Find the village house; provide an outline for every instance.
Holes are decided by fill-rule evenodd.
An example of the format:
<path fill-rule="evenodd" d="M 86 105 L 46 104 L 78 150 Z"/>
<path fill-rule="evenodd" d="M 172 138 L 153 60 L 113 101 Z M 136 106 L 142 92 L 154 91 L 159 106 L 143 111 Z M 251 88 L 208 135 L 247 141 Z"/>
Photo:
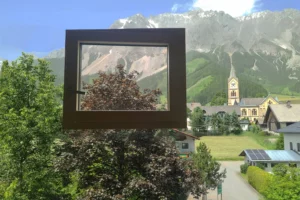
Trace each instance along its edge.
<path fill-rule="evenodd" d="M 281 163 L 292 166 L 300 167 L 300 154 L 299 154 L 292 150 L 272 150 L 252 149 L 246 149 L 239 154 L 239 156 L 243 156 L 245 157 L 244 161 L 250 165 L 252 166 L 256 166 L 260 164 L 264 166 L 266 171 L 271 172 L 272 172 L 272 168 L 277 164 Z"/>
<path fill-rule="evenodd" d="M 187 103 L 187 108 L 189 108 L 189 110 L 193 111 L 195 108 L 200 107 L 201 107 L 201 103 L 197 102 L 193 102 L 191 103 Z"/>
<path fill-rule="evenodd" d="M 285 104 L 279 104 L 275 105 L 273 104 L 269 105 L 264 119 L 264 123 L 267 124 L 268 131 L 276 131 L 292 124 L 300 121 L 300 104 L 291 104 L 289 101 Z"/>
<path fill-rule="evenodd" d="M 241 111 L 241 117 L 246 118 L 248 118 L 250 121 L 255 122 L 261 120 L 261 122 L 264 118 L 268 107 L 268 105 L 275 104 L 279 104 L 278 100 L 270 96 L 263 98 L 242 98 L 239 104 Z"/>
<path fill-rule="evenodd" d="M 245 156 L 245 163 L 255 166 L 261 164 L 265 166 L 265 171 L 271 172 L 273 167 L 277 164 L 282 163 L 291 166 L 300 167 L 300 121 L 291 125 L 285 127 L 276 131 L 284 134 L 284 150 L 271 150 L 251 149 L 247 149 L 242 152 L 239 156 Z"/>
<path fill-rule="evenodd" d="M 298 152 L 300 155 L 300 122 L 298 122 L 293 124 L 278 130 L 276 131 L 279 133 L 283 133 L 284 135 L 284 149 L 287 150 L 292 150 Z"/>
<path fill-rule="evenodd" d="M 176 129 L 173 129 L 173 131 L 175 131 L 176 135 L 175 133 L 176 146 L 179 152 L 181 157 L 189 157 L 190 154 L 195 152 L 195 146 L 196 148 L 195 141 L 199 139 L 199 138 L 195 136 Z"/>

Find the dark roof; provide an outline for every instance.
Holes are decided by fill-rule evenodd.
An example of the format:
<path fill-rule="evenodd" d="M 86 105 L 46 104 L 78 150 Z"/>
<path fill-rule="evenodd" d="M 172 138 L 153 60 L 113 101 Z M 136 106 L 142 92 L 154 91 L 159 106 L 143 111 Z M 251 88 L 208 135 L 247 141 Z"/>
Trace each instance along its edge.
<path fill-rule="evenodd" d="M 250 124 L 250 121 L 247 119 L 242 119 L 241 121 L 240 119 L 240 124 Z"/>
<path fill-rule="evenodd" d="M 300 133 L 300 122 L 296 122 L 298 123 L 295 123 L 286 127 L 280 129 L 275 132 L 284 133 Z"/>
<path fill-rule="evenodd" d="M 240 104 L 242 106 L 257 106 L 261 104 L 266 98 L 242 98 Z"/>
<path fill-rule="evenodd" d="M 266 96 L 268 97 L 260 98 L 242 98 L 239 105 L 242 106 L 257 106 L 261 105 L 264 101 L 270 98 L 271 98 L 276 101 L 278 102 L 278 98 L 276 98 L 278 97 L 274 98 L 270 96 Z"/>
<path fill-rule="evenodd" d="M 300 120 L 300 104 L 290 104 L 290 107 L 289 107 L 285 104 L 273 104 L 269 105 L 264 119 L 264 123 L 266 123 L 268 120 L 269 116 L 271 112 L 273 113 L 275 117 L 278 122 L 299 122 Z"/>
<path fill-rule="evenodd" d="M 235 111 L 238 115 L 242 114 L 240 112 L 240 106 L 234 105 L 232 106 L 201 106 L 202 111 L 203 110 L 205 110 L 206 113 L 204 114 L 209 115 L 211 115 L 215 113 L 221 112 L 225 112 L 230 114 L 234 112 Z"/>
<path fill-rule="evenodd" d="M 194 103 L 187 103 L 187 107 L 192 111 L 197 107 L 201 107 L 201 103 L 197 102 L 192 102 Z"/>
<path fill-rule="evenodd" d="M 181 131 L 180 131 L 177 129 L 172 129 L 176 132 L 179 133 L 188 137 L 190 137 L 198 140 L 200 138 L 198 137 L 197 137 L 188 133 Z"/>

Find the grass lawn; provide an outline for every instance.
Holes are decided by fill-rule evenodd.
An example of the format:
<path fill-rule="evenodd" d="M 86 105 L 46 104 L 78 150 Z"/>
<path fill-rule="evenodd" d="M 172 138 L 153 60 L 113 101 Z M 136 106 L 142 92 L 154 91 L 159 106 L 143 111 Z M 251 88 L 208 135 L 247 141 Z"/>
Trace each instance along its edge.
<path fill-rule="evenodd" d="M 276 97 L 277 96 L 279 100 L 279 101 L 283 101 L 284 102 L 288 100 L 292 101 L 290 102 L 292 103 L 296 103 L 294 104 L 300 103 L 300 95 L 297 94 L 293 96 L 291 95 L 274 94 L 271 94 L 272 97 Z"/>
<path fill-rule="evenodd" d="M 200 141 L 205 143 L 211 151 L 212 156 L 216 158 L 218 160 L 242 160 L 245 158 L 241 156 L 237 156 L 245 149 L 268 149 L 259 144 L 256 140 L 249 136 L 245 136 L 243 135 L 241 136 L 205 136 L 201 137 L 201 139 L 196 141 L 196 145 L 197 147 Z"/>

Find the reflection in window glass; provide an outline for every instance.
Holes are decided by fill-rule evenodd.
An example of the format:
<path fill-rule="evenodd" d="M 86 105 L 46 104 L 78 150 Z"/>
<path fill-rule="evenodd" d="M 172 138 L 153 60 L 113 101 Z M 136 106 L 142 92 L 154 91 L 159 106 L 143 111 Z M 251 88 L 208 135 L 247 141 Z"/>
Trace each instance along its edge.
<path fill-rule="evenodd" d="M 78 82 L 78 87 L 81 92 L 78 96 L 78 110 L 139 110 L 137 105 L 144 104 L 150 98 L 156 98 L 155 104 L 147 106 L 145 110 L 157 110 L 161 111 L 168 110 L 168 49 L 164 46 L 131 46 L 87 44 L 82 44 L 80 55 L 80 76 Z M 90 97 L 94 94 L 93 99 L 98 103 L 85 101 L 86 96 Z M 142 97 L 134 101 L 135 98 L 129 98 L 137 95 Z M 96 104 L 103 105 L 100 107 L 94 106 Z M 112 91 L 119 91 L 118 93 Z"/>

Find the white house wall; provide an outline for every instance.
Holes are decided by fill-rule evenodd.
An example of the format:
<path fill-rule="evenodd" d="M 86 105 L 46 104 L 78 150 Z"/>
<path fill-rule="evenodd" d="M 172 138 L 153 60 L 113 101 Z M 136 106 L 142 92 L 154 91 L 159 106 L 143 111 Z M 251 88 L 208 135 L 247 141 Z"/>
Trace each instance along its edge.
<path fill-rule="evenodd" d="M 297 151 L 298 150 L 297 147 L 297 143 L 300 143 L 300 133 L 285 133 L 284 136 L 284 149 L 287 150 L 291 150 L 290 147 L 290 142 L 292 142 L 293 146 L 293 150 Z"/>
<path fill-rule="evenodd" d="M 178 149 L 180 152 L 181 153 L 195 152 L 195 143 L 194 139 L 190 138 L 185 139 L 187 140 L 180 141 L 176 141 L 176 145 Z M 189 148 L 187 149 L 182 149 L 182 143 L 188 143 Z"/>

